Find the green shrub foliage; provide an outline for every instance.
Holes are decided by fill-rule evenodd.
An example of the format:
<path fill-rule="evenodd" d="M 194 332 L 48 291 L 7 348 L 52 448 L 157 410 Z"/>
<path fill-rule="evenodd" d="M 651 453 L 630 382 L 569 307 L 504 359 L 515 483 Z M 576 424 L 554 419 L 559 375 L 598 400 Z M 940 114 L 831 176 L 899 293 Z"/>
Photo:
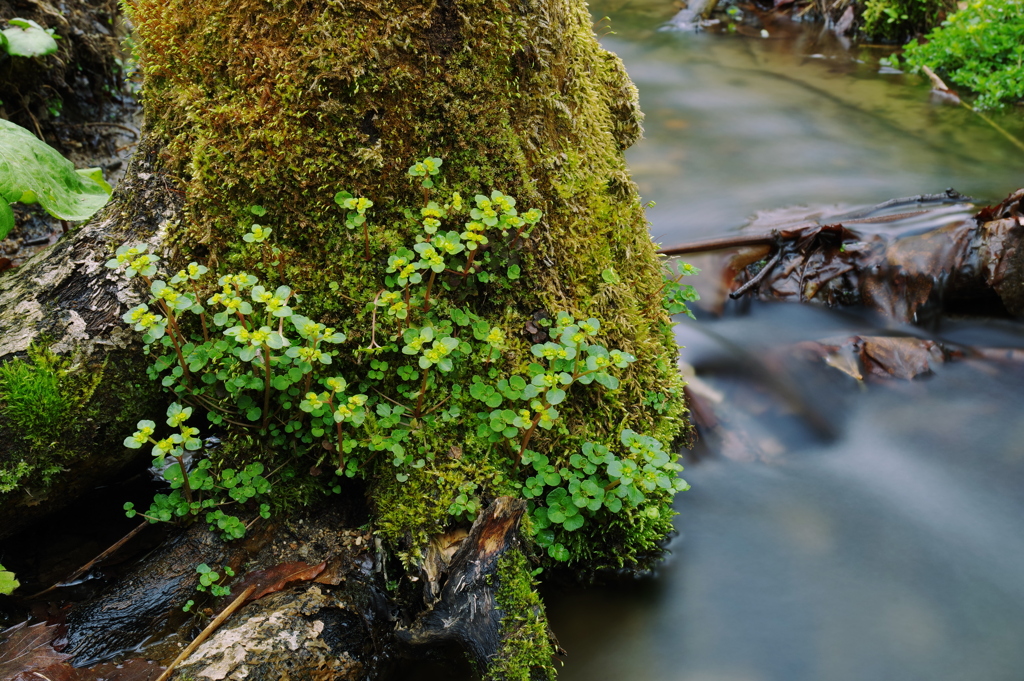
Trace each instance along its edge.
<path fill-rule="evenodd" d="M 905 63 L 914 70 L 927 66 L 940 73 L 953 84 L 969 89 L 978 95 L 975 107 L 981 109 L 995 108 L 1024 99 L 1024 3 L 1019 0 L 975 0 L 928 34 L 924 42 L 912 41 L 905 50 Z"/>

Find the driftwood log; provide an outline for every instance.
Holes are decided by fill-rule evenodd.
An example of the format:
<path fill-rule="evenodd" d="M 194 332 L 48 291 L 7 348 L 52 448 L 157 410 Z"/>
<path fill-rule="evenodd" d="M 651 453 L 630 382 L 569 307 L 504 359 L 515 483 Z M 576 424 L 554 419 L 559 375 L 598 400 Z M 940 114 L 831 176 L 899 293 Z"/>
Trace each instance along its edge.
<path fill-rule="evenodd" d="M 68 366 L 60 381 L 61 392 L 68 391 L 69 409 L 47 442 L 33 448 L 24 445 L 22 427 L 0 407 L 0 467 L 13 465 L 20 459 L 53 456 L 53 463 L 64 469 L 56 486 L 22 486 L 0 497 L 0 539 L 10 535 L 41 514 L 56 511 L 128 464 L 138 452 L 124 449 L 122 442 L 139 420 L 159 411 L 160 393 L 147 377 L 138 335 L 125 326 L 121 318 L 127 308 L 140 302 L 140 292 L 104 266 L 114 249 L 128 241 L 150 242 L 160 249 L 162 229 L 179 214 L 181 196 L 169 190 L 163 178 L 152 170 L 153 155 L 143 148 L 133 159 L 130 170 L 107 206 L 95 220 L 64 236 L 58 243 L 0 277 L 0 364 L 25 357 L 32 347 L 44 347 L 53 354 L 67 358 Z M 93 386 L 87 394 L 75 395 L 79 385 Z"/>
<path fill-rule="evenodd" d="M 95 598 L 72 609 L 66 618 L 67 632 L 60 643 L 63 652 L 73 656 L 72 663 L 77 666 L 91 666 L 136 649 L 156 633 L 165 630 L 172 611 L 197 595 L 195 589 L 199 579 L 196 567 L 202 563 L 217 565 L 227 561 L 229 553 L 239 554 L 240 547 L 227 547 L 203 523 L 197 523 L 162 545 Z"/>

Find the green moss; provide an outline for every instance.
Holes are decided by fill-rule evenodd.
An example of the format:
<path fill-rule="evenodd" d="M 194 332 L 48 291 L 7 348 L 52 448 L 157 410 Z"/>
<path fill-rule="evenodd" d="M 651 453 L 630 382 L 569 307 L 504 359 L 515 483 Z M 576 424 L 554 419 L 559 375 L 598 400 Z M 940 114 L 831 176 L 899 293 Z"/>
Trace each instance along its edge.
<path fill-rule="evenodd" d="M 45 494 L 69 469 L 102 468 L 101 462 L 125 458 L 121 444 L 125 434 L 154 402 L 155 388 L 141 374 L 141 361 L 92 364 L 56 355 L 42 343 L 31 346 L 25 358 L 15 358 L 0 366 L 0 483 L 0 495 L 19 490 L 31 490 L 34 495 Z"/>
<path fill-rule="evenodd" d="M 675 359 L 677 349 L 658 299 L 662 278 L 635 185 L 630 181 L 622 152 L 641 134 L 637 94 L 619 59 L 598 46 L 585 5 L 577 0 L 553 0 L 535 5 L 489 0 L 351 2 L 243 1 L 228 5 L 210 0 L 138 0 L 129 7 L 144 73 L 147 124 L 166 145 L 163 171 L 185 191 L 185 217 L 171 235 L 182 261 L 201 259 L 217 271 L 246 269 L 273 284 L 286 283 L 303 294 L 301 313 L 341 329 L 350 340 L 334 363 L 340 375 L 365 376 L 366 346 L 397 333 L 399 325 L 379 318 L 373 327 L 370 304 L 381 288 L 387 256 L 399 245 L 413 243 L 414 226 L 401 209 L 423 205 L 419 184 L 406 176 L 407 167 L 427 154 L 445 159 L 438 193 L 458 191 L 466 198 L 495 188 L 546 214 L 520 259 L 523 276 L 517 283 L 473 288 L 459 302 L 504 330 L 511 343 L 496 366 L 478 367 L 499 377 L 519 372 L 531 361 L 525 328 L 539 311 L 602 319 L 602 342 L 637 356 L 615 393 L 575 386 L 562 411 L 564 426 L 530 442 L 562 464 L 585 441 L 613 441 L 626 426 L 671 442 L 688 429 Z M 425 544 L 426 536 L 449 524 L 448 502 L 467 481 L 479 485 L 482 500 L 507 492 L 512 463 L 504 452 L 486 447 L 474 434 L 475 424 L 469 416 L 418 430 L 411 436 L 425 466 L 400 485 L 386 457 L 374 462 L 373 502 L 378 529 L 410 558 Z M 606 565 L 633 564 L 669 529 L 670 500 L 657 498 L 641 517 L 611 518 L 608 527 L 580 531 L 574 559 Z M 252 222 L 247 208 L 256 203 L 269 210 L 258 222 L 271 226 L 286 263 L 282 277 L 239 239 Z M 369 259 L 364 258 L 362 232 L 348 229 L 332 196 L 341 189 L 372 200 Z M 673 396 L 667 409 L 656 410 L 642 400 L 648 391 Z M 455 396 L 449 402 L 467 416 L 480 410 L 480 404 Z M 604 283 L 600 271 L 614 266 L 622 282 Z M 464 452 L 459 460 L 449 460 L 453 444 Z M 399 385 L 376 386 L 393 396 Z"/>
<path fill-rule="evenodd" d="M 492 467 L 487 461 L 436 460 L 412 472 L 407 481 L 399 482 L 394 475 L 382 476 L 374 492 L 373 504 L 376 510 L 376 530 L 397 550 L 397 554 L 408 566 L 416 563 L 420 558 L 431 537 L 444 532 L 454 522 L 448 510 L 461 490 L 470 483 L 486 493 L 493 494 L 507 491 L 502 472 Z"/>
<path fill-rule="evenodd" d="M 485 681 L 532 681 L 551 680 L 555 678 L 555 670 L 552 664 L 554 652 L 548 633 L 547 621 L 542 600 L 534 588 L 535 584 L 527 560 L 520 552 L 512 550 L 500 557 L 498 563 L 498 590 L 496 594 L 497 604 L 503 614 L 500 632 L 501 646 L 497 654 L 488 667 Z"/>

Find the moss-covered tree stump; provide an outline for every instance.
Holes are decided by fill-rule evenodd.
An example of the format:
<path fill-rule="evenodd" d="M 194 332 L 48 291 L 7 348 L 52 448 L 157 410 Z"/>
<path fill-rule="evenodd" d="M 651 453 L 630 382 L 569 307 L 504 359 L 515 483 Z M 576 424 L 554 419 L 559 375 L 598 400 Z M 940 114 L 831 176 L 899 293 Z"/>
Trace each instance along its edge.
<path fill-rule="evenodd" d="M 267 501 L 274 511 L 337 490 L 335 473 L 366 479 L 374 530 L 411 576 L 435 585 L 421 596 L 429 607 L 445 592 L 448 566 L 435 540 L 502 496 L 525 502 L 529 560 L 518 543 L 496 563 L 497 580 L 509 589 L 494 596 L 504 618 L 498 648 L 475 654 L 496 678 L 528 678 L 549 668 L 542 614 L 531 588 L 535 565 L 563 563 L 582 571 L 643 565 L 657 558 L 671 523 L 675 470 L 671 446 L 688 431 L 669 320 L 661 303 L 664 283 L 635 186 L 626 171 L 623 153 L 641 134 L 637 93 L 618 58 L 597 45 L 584 4 L 577 0 L 392 2 L 238 2 L 136 0 L 128 4 L 145 79 L 146 147 L 154 152 L 154 167 L 133 167 L 128 181 L 161 187 L 175 205 L 158 219 L 137 220 L 139 203 L 124 193 L 106 215 L 120 225 L 124 244 L 147 239 L 168 265 L 165 279 L 192 260 L 210 267 L 211 277 L 246 271 L 269 290 L 288 285 L 294 310 L 345 335 L 328 369 L 364 397 L 358 421 L 336 410 L 337 440 L 298 412 L 319 414 L 322 385 L 282 379 L 278 400 L 229 412 L 224 445 L 214 453 L 213 473 L 257 459 L 275 474 Z M 230 404 L 230 390 L 203 387 L 188 371 L 178 371 L 184 399 L 202 389 L 197 405 Z M 459 241 L 446 263 L 437 265 L 436 235 Z M 209 307 L 251 290 L 234 278 Z M 263 345 L 258 361 L 287 363 Z M 118 314 L 132 306 L 128 295 L 115 295 Z M 413 602 L 411 579 L 396 593 Z M 198 302 L 221 289 L 211 280 Z M 199 325 L 182 329 L 201 342 Z M 256 220 L 273 234 L 264 244 Z M 257 393 L 272 381 L 250 381 Z"/>

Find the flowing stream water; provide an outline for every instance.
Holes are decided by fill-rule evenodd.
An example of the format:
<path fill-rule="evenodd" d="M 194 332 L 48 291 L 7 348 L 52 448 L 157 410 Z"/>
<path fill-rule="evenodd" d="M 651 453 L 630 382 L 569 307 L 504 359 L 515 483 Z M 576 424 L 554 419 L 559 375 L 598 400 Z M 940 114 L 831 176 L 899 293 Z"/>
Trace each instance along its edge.
<path fill-rule="evenodd" d="M 766 369 L 762 357 L 793 342 L 854 334 L 896 333 L 936 339 L 951 345 L 1024 348 L 1024 326 L 1003 320 L 941 318 L 924 327 L 901 327 L 869 315 L 786 304 L 742 303 L 677 326 L 682 361 L 695 367 L 707 395 L 719 394 L 743 432 L 712 433 L 684 460 L 692 490 L 680 495 L 672 554 L 655 576 L 625 584 L 547 593 L 552 626 L 569 655 L 558 677 L 564 681 L 988 681 L 1021 679 L 1024 661 L 1024 370 L 975 362 L 946 363 L 922 379 L 866 385 L 825 366 L 794 365 L 784 374 Z M 620 55 L 640 92 L 647 138 L 626 154 L 644 199 L 658 202 L 649 212 L 653 238 L 667 245 L 731 233 L 755 212 L 798 204 L 867 204 L 954 187 L 982 204 L 996 202 L 1024 183 L 1024 155 L 976 115 L 963 108 L 931 102 L 925 81 L 880 66 L 883 48 L 846 48 L 820 28 L 769 21 L 767 38 L 664 30 L 674 11 L 667 3 L 645 0 L 625 4 L 597 2 L 591 6 L 603 44 Z M 1019 137 L 1024 131 L 1019 114 L 994 119 Z"/>

